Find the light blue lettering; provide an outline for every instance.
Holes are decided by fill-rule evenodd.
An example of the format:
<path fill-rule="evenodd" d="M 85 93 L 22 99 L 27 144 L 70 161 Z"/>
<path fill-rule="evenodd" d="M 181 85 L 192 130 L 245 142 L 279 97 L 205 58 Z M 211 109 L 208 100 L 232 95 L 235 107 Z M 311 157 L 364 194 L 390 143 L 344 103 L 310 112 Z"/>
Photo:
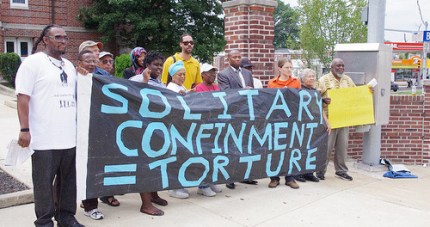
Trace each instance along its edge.
<path fill-rule="evenodd" d="M 168 187 L 169 186 L 167 168 L 167 164 L 174 162 L 176 162 L 177 158 L 175 157 L 171 157 L 164 159 L 153 162 L 149 164 L 149 167 L 151 170 L 155 168 L 160 167 L 160 173 L 162 181 L 162 185 L 163 189 Z"/>
<path fill-rule="evenodd" d="M 242 144 L 244 131 L 246 126 L 246 123 L 242 123 L 242 127 L 238 135 L 236 133 L 232 125 L 230 124 L 228 125 L 224 140 L 224 143 L 225 153 L 228 153 L 229 149 L 229 144 L 228 142 L 230 137 L 232 139 L 236 147 L 240 153 L 243 153 L 243 146 Z"/>
<path fill-rule="evenodd" d="M 151 122 L 147 127 L 143 135 L 141 143 L 143 151 L 148 157 L 153 158 L 159 157 L 167 153 L 168 149 L 170 146 L 170 136 L 168 130 L 164 124 L 165 123 L 157 122 Z M 159 138 L 164 140 L 164 143 L 162 147 L 157 151 L 152 149 L 151 145 L 152 137 L 154 133 L 155 130 L 160 130 L 162 134 L 163 135 L 158 135 Z"/>
<path fill-rule="evenodd" d="M 312 139 L 314 128 L 315 128 L 319 125 L 316 123 L 308 123 L 307 125 L 306 123 L 306 128 L 309 129 L 310 129 L 310 131 L 307 144 L 307 148 L 308 150 L 311 146 L 310 144 Z"/>
<path fill-rule="evenodd" d="M 219 139 L 222 132 L 222 130 L 225 126 L 225 123 L 215 123 L 215 128 L 217 128 L 217 132 L 215 136 L 214 143 L 214 148 L 212 149 L 212 153 L 218 154 L 216 153 L 222 153 L 222 151 L 220 147 L 219 146 Z"/>
<path fill-rule="evenodd" d="M 184 109 L 184 115 L 183 119 L 186 120 L 201 120 L 201 114 L 195 114 L 191 113 L 191 111 L 189 107 L 186 103 L 183 97 L 181 96 L 177 96 L 177 97 Z"/>
<path fill-rule="evenodd" d="M 214 125 L 212 124 L 204 124 L 200 125 L 200 128 L 196 136 L 196 140 L 197 152 L 200 156 L 202 153 L 202 146 L 201 141 L 202 139 L 206 139 L 211 137 L 211 133 L 204 133 L 204 130 L 209 130 L 213 129 Z"/>
<path fill-rule="evenodd" d="M 299 149 L 293 149 L 290 156 L 289 168 L 288 175 L 291 175 L 293 169 L 293 165 L 295 165 L 298 171 L 301 171 L 301 168 L 298 162 L 301 158 L 301 153 Z"/>
<path fill-rule="evenodd" d="M 281 133 L 281 129 L 284 128 L 288 128 L 288 122 L 278 122 L 274 123 L 274 150 L 276 151 L 281 150 L 285 150 L 287 146 L 286 143 L 282 143 L 282 141 L 286 141 L 287 135 L 286 133 Z M 279 141 L 281 138 L 281 144 L 280 141 Z"/>
<path fill-rule="evenodd" d="M 253 90 L 249 89 L 244 89 L 246 90 L 240 90 L 239 93 L 241 95 L 245 95 L 247 96 L 247 100 L 249 111 L 250 120 L 255 120 L 254 108 L 253 103 L 252 96 L 255 96 L 259 94 L 258 90 L 257 89 Z"/>
<path fill-rule="evenodd" d="M 289 149 L 290 148 L 294 147 L 294 144 L 296 137 L 300 147 L 302 146 L 304 137 L 305 130 L 305 124 L 300 124 L 301 126 L 301 131 L 299 128 L 297 122 L 293 122 L 293 126 L 291 132 L 291 137 Z"/>
<path fill-rule="evenodd" d="M 268 144 L 267 148 L 268 150 L 272 150 L 273 149 L 272 140 L 272 124 L 270 123 L 269 122 L 266 126 L 265 132 L 262 139 L 255 128 L 255 125 L 252 125 L 250 129 L 248 140 L 248 153 L 250 154 L 252 153 L 253 143 L 253 139 L 256 138 L 261 147 L 262 146 L 267 142 Z"/>
<path fill-rule="evenodd" d="M 240 157 L 239 162 L 241 163 L 246 162 L 247 164 L 247 169 L 244 176 L 244 179 L 249 179 L 249 178 L 251 171 L 253 163 L 253 162 L 262 160 L 261 159 L 261 155 L 252 155 L 254 156 L 250 156 Z"/>
<path fill-rule="evenodd" d="M 278 176 L 285 158 L 285 152 L 283 151 L 284 152 L 280 152 L 280 157 L 276 170 L 274 171 L 271 170 L 272 158 L 273 153 L 268 154 L 266 164 L 266 173 L 268 177 Z"/>
<path fill-rule="evenodd" d="M 116 143 L 121 153 L 122 153 L 127 156 L 131 157 L 135 157 L 138 156 L 138 149 L 130 149 L 125 146 L 122 140 L 122 133 L 125 128 L 133 127 L 134 128 L 142 128 L 142 121 L 129 120 L 124 122 L 119 125 L 116 131 Z"/>
<path fill-rule="evenodd" d="M 221 172 L 225 180 L 228 180 L 230 177 L 228 173 L 225 168 L 229 163 L 229 161 L 228 157 L 219 155 L 215 157 L 213 161 L 213 171 L 212 176 L 213 182 L 217 182 L 218 180 L 218 173 Z"/>
<path fill-rule="evenodd" d="M 111 106 L 102 104 L 101 107 L 101 111 L 102 113 L 113 114 L 122 114 L 127 113 L 128 109 L 128 100 L 122 96 L 118 94 L 113 93 L 110 89 L 121 89 L 126 91 L 129 89 L 123 85 L 114 83 L 111 84 L 107 84 L 102 87 L 102 93 L 108 97 L 122 103 L 122 106 Z"/>
<path fill-rule="evenodd" d="M 177 149 L 177 141 L 178 141 L 183 145 L 184 145 L 187 150 L 192 154 L 194 154 L 194 149 L 193 144 L 194 140 L 193 139 L 193 134 L 196 127 L 196 123 L 192 123 L 189 128 L 188 131 L 186 141 L 185 139 L 179 132 L 173 124 L 171 126 L 170 131 L 172 142 L 171 156 L 172 155 L 176 155 Z"/>
<path fill-rule="evenodd" d="M 223 114 L 218 115 L 218 119 L 231 119 L 231 115 L 226 113 L 228 112 L 228 106 L 226 100 L 223 98 L 227 95 L 226 94 L 225 92 L 216 92 L 212 93 L 213 96 L 219 98 L 222 104 L 224 109 Z"/>
<path fill-rule="evenodd" d="M 139 111 L 140 115 L 145 118 L 149 118 L 160 119 L 166 116 L 170 113 L 171 109 L 171 107 L 167 100 L 167 98 L 161 93 L 162 92 L 157 90 L 147 88 L 143 89 L 142 89 L 140 93 L 142 97 L 142 102 Z M 149 106 L 151 102 L 148 96 L 150 95 L 157 96 L 158 96 L 164 104 L 165 107 L 163 111 L 159 112 L 154 112 L 149 109 Z"/>
<path fill-rule="evenodd" d="M 272 112 L 276 110 L 280 110 L 284 111 L 286 116 L 289 117 L 292 115 L 290 110 L 288 106 L 280 89 L 277 89 L 277 92 L 272 104 L 272 105 L 267 115 L 266 116 L 266 120 L 268 120 L 271 116 Z M 281 102 L 281 104 L 279 106 L 278 103 L 279 99 Z"/>
<path fill-rule="evenodd" d="M 206 177 L 209 171 L 209 162 L 205 159 L 202 157 L 192 157 L 187 160 L 187 161 L 183 163 L 179 170 L 178 177 L 178 179 L 182 186 L 186 187 L 197 186 L 201 184 L 201 183 Z M 199 164 L 203 165 L 205 169 L 201 176 L 198 180 L 192 181 L 186 179 L 185 177 L 185 173 L 187 169 L 191 164 Z"/>
<path fill-rule="evenodd" d="M 312 164 L 310 163 L 316 161 L 316 157 L 314 156 L 311 157 L 311 155 L 315 153 L 317 150 L 317 148 L 313 148 L 313 149 L 308 150 L 307 154 L 306 165 L 306 170 L 315 170 L 316 166 L 315 164 Z"/>
<path fill-rule="evenodd" d="M 298 121 L 302 121 L 302 117 L 303 111 L 304 109 L 306 113 L 311 120 L 315 119 L 314 118 L 308 107 L 309 103 L 310 104 L 312 96 L 310 94 L 307 90 L 302 90 L 299 92 L 300 98 L 298 116 Z"/>

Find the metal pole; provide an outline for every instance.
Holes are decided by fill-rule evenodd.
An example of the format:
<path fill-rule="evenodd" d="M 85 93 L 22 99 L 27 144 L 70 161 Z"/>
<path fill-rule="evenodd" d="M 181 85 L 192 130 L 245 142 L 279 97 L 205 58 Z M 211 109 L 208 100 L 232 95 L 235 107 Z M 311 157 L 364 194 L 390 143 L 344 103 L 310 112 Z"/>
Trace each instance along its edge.
<path fill-rule="evenodd" d="M 428 42 L 423 42 L 423 55 L 421 64 L 422 68 L 422 80 L 426 79 L 427 73 L 427 52 Z M 428 27 L 428 23 L 426 20 L 425 25 L 425 31 L 427 31 Z M 421 81 L 420 75 L 419 78 Z M 419 84 L 421 84 L 420 82 Z"/>
<path fill-rule="evenodd" d="M 368 30 L 368 34 L 367 43 L 384 43 L 385 12 L 386 0 L 368 0 L 369 7 Z M 372 166 L 378 165 L 381 153 L 381 125 L 375 125 L 371 126 L 369 131 L 364 133 L 363 142 L 363 152 L 362 157 L 363 163 Z M 376 93 L 379 89 L 375 89 Z"/>

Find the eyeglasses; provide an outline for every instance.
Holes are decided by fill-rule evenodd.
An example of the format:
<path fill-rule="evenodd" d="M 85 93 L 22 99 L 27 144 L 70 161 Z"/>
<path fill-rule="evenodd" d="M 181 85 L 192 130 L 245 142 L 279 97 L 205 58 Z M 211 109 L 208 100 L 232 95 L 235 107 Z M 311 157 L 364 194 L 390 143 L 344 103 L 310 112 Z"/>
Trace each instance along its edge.
<path fill-rule="evenodd" d="M 194 45 L 194 42 L 192 41 L 183 41 L 182 43 L 185 45 L 190 45 L 188 44 Z"/>
<path fill-rule="evenodd" d="M 84 60 L 83 62 L 87 63 L 88 64 L 97 64 L 100 62 L 97 60 Z"/>
<path fill-rule="evenodd" d="M 66 42 L 69 41 L 69 40 L 68 36 L 65 36 L 58 35 L 54 36 L 46 36 L 49 38 L 54 40 L 58 42 L 62 42 L 62 41 Z"/>
<path fill-rule="evenodd" d="M 113 64 L 113 60 L 102 60 L 102 64 L 109 64 L 107 63 L 112 64 Z"/>

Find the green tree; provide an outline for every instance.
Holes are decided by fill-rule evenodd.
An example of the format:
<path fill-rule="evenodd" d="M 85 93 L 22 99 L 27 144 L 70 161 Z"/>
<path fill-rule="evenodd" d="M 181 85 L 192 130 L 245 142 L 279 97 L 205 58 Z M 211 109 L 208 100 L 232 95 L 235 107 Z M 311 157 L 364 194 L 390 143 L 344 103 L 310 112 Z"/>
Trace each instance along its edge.
<path fill-rule="evenodd" d="M 285 4 L 282 0 L 277 0 L 278 6 L 274 13 L 274 44 L 275 48 L 283 48 L 296 49 L 300 48 L 299 37 L 299 28 L 298 26 L 299 14 L 297 10 L 293 8 L 288 4 Z"/>
<path fill-rule="evenodd" d="M 300 37 L 301 46 L 305 53 L 305 57 L 310 63 L 310 59 L 319 58 L 323 65 L 327 68 L 334 56 L 334 48 L 337 43 L 357 43 L 366 42 L 367 36 L 367 29 L 361 20 L 361 10 L 366 4 L 366 0 L 302 0 L 299 7 L 301 12 Z"/>
<path fill-rule="evenodd" d="M 141 46 L 148 50 L 157 50 L 161 52 L 166 56 L 172 55 L 176 51 L 180 51 L 178 43 L 181 35 L 185 33 L 191 34 L 196 44 L 193 52 L 200 60 L 207 61 L 212 61 L 213 54 L 223 50 L 225 45 L 224 34 L 224 19 L 218 15 L 223 15 L 222 3 L 217 0 L 147 0 L 143 1 L 129 0 L 94 0 L 90 6 L 81 8 L 78 18 L 86 28 L 95 29 L 101 34 L 103 42 L 113 41 L 121 48 L 133 48 L 137 46 Z"/>

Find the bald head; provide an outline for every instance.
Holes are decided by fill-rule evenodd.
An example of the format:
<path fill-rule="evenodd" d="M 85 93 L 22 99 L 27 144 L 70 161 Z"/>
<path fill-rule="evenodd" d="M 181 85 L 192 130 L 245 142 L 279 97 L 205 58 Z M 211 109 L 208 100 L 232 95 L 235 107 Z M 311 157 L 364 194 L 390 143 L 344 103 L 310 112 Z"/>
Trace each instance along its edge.
<path fill-rule="evenodd" d="M 332 60 L 331 67 L 331 71 L 333 75 L 337 77 L 341 77 L 343 75 L 344 71 L 344 64 L 343 60 L 339 58 L 336 58 Z"/>
<path fill-rule="evenodd" d="M 241 63 L 241 52 L 239 50 L 235 49 L 234 49 L 230 51 L 227 56 L 229 64 L 233 67 L 237 69 L 240 67 Z"/>

